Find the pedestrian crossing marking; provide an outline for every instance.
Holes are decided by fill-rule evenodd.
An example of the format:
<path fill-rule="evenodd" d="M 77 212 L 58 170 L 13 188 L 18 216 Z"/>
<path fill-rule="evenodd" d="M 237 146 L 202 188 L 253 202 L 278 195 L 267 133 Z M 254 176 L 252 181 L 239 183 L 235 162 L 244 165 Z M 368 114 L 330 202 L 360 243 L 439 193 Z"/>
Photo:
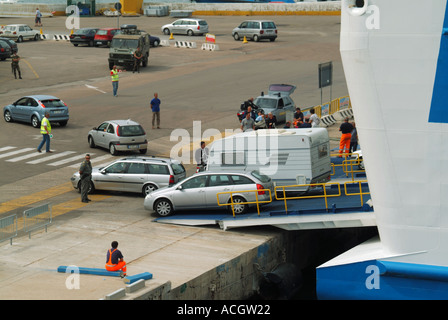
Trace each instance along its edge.
<path fill-rule="evenodd" d="M 22 149 L 13 151 L 3 154 L 0 155 L 0 158 L 4 158 L 18 154 L 27 152 L 33 150 L 35 150 L 35 148 L 24 148 Z"/>
<path fill-rule="evenodd" d="M 81 154 L 83 155 L 77 155 L 70 158 L 65 159 L 52 163 L 51 163 L 47 165 L 53 166 L 57 166 L 71 162 L 72 162 L 76 160 L 83 159 L 85 158 L 85 154 Z M 92 152 L 91 155 L 94 155 Z"/>
<path fill-rule="evenodd" d="M 30 164 L 37 164 L 49 161 L 55 159 L 63 157 L 67 155 L 75 153 L 74 151 L 63 151 L 65 152 L 58 153 L 39 159 L 27 162 L 25 163 Z"/>
<path fill-rule="evenodd" d="M 6 160 L 6 161 L 11 162 L 16 162 L 27 159 L 43 155 L 40 153 L 36 151 L 37 152 L 32 153 L 22 156 L 11 159 Z"/>

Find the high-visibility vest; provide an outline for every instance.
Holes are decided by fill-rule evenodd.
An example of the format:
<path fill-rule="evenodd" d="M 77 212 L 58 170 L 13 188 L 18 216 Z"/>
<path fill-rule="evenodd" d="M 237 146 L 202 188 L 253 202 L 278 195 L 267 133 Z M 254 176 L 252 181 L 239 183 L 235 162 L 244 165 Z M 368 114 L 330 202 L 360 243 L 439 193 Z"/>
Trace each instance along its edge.
<path fill-rule="evenodd" d="M 112 81 L 118 81 L 119 79 L 118 70 L 113 70 L 112 68 L 111 73 L 111 77 Z"/>
<path fill-rule="evenodd" d="M 49 120 L 45 117 L 44 117 L 41 122 L 41 131 L 40 129 L 41 134 L 47 134 L 47 132 L 48 130 L 48 134 L 52 133 L 51 132 L 51 125 Z M 47 129 L 46 131 L 45 129 L 45 124 L 47 128 Z"/>
<path fill-rule="evenodd" d="M 118 249 L 114 249 L 112 252 L 111 249 L 109 249 L 109 258 L 107 264 L 106 262 L 106 266 L 113 267 L 117 265 L 115 264 L 113 264 L 111 260 L 112 258 L 112 253 L 116 251 Z"/>

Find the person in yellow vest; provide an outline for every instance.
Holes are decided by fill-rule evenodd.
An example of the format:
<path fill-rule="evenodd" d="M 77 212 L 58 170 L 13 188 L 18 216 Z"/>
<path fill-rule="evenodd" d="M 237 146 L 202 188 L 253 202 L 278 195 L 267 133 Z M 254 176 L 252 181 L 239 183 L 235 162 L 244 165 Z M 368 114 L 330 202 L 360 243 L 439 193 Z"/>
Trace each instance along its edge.
<path fill-rule="evenodd" d="M 51 125 L 49 119 L 48 121 L 49 116 L 49 112 L 45 112 L 45 117 L 42 119 L 41 124 L 41 128 L 40 133 L 42 134 L 43 138 L 37 149 L 38 152 L 41 152 L 41 150 L 44 144 L 46 144 L 46 152 L 48 153 L 52 153 L 52 151 L 50 151 L 50 145 Z"/>
<path fill-rule="evenodd" d="M 121 252 L 117 249 L 118 245 L 118 241 L 114 241 L 110 244 L 112 248 L 107 251 L 106 256 L 106 263 L 105 267 L 107 271 L 121 271 L 122 273 L 122 277 L 125 277 L 127 269 L 126 268 L 126 263 L 123 259 L 123 256 Z"/>
<path fill-rule="evenodd" d="M 114 65 L 113 68 L 110 73 L 112 81 L 113 90 L 113 94 L 116 98 L 117 94 L 118 88 L 119 77 L 118 72 L 121 70 L 118 70 L 116 65 Z"/>

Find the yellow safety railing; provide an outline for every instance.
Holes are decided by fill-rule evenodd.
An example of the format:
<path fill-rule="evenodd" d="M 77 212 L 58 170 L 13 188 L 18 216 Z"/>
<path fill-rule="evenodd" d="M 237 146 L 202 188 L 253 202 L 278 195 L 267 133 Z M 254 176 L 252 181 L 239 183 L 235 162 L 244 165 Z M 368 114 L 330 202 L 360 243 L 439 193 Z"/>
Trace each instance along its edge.
<path fill-rule="evenodd" d="M 341 196 L 341 192 L 340 183 L 334 182 L 336 183 L 326 183 L 304 184 L 300 185 L 278 186 L 275 187 L 275 200 L 284 200 L 285 210 L 287 214 L 287 200 L 300 199 L 320 198 L 324 198 L 325 204 L 325 208 L 328 209 L 328 203 L 327 199 L 331 197 L 337 197 Z M 315 187 L 320 186 L 323 188 L 324 194 L 322 195 L 315 195 L 307 196 L 309 195 L 301 196 L 286 196 L 286 188 L 308 187 L 311 186 Z M 326 186 L 330 185 L 338 185 L 338 193 L 329 195 L 327 193 Z M 281 195 L 282 193 L 283 197 L 278 196 L 277 190 L 282 189 Z"/>
<path fill-rule="evenodd" d="M 234 205 L 252 204 L 256 204 L 257 208 L 258 215 L 260 215 L 259 205 L 272 202 L 272 197 L 271 190 L 269 189 L 256 189 L 258 190 L 253 190 L 233 191 L 223 192 L 217 193 L 217 200 L 218 206 L 227 206 L 231 205 L 232 207 L 232 212 L 234 218 L 235 216 Z M 248 193 L 250 192 L 254 192 L 256 200 L 255 201 L 247 202 L 240 202 L 234 203 L 233 198 L 235 193 L 239 194 L 244 193 Z M 224 194 L 230 194 L 230 202 L 224 203 L 220 203 L 219 199 L 219 195 L 223 195 Z M 268 192 L 269 196 L 269 200 L 259 200 L 258 195 L 259 197 L 259 192 Z M 242 196 L 237 196 L 240 197 Z"/>
<path fill-rule="evenodd" d="M 360 196 L 361 203 L 361 207 L 364 204 L 363 199 L 363 195 L 367 195 L 371 193 L 369 192 L 363 192 L 362 189 L 362 183 L 366 183 L 369 181 L 365 180 L 358 180 L 360 181 L 352 182 L 345 182 L 344 185 L 344 191 L 347 196 L 358 195 Z M 347 184 L 358 184 L 359 190 L 359 192 L 357 193 L 348 193 L 347 188 Z"/>
<path fill-rule="evenodd" d="M 335 175 L 336 167 L 342 167 L 343 172 L 345 173 L 347 178 L 348 177 L 350 173 L 353 182 L 355 178 L 354 175 L 356 173 L 362 173 L 366 171 L 363 169 L 359 169 L 360 164 L 363 160 L 359 158 L 359 154 L 355 153 L 344 153 L 340 154 L 339 153 L 335 154 L 330 154 L 331 157 L 334 157 L 341 156 L 345 158 L 345 160 L 343 160 L 341 164 L 337 164 L 331 163 L 332 172 L 331 175 Z M 356 156 L 356 158 L 352 158 L 352 156 Z M 354 167 L 357 167 L 358 169 L 354 169 Z"/>

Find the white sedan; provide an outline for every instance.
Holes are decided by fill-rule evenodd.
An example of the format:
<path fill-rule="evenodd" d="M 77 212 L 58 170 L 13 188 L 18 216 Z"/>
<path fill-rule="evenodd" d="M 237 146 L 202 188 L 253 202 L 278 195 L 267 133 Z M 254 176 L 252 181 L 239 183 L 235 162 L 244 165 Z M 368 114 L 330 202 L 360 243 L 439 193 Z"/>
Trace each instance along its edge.
<path fill-rule="evenodd" d="M 34 30 L 27 25 L 25 24 L 11 24 L 13 25 L 8 25 L 3 28 L 0 32 L 0 36 L 12 39 L 18 42 L 22 42 L 24 40 L 34 40 L 36 41 L 40 39 L 39 31 L 35 30 Z"/>

